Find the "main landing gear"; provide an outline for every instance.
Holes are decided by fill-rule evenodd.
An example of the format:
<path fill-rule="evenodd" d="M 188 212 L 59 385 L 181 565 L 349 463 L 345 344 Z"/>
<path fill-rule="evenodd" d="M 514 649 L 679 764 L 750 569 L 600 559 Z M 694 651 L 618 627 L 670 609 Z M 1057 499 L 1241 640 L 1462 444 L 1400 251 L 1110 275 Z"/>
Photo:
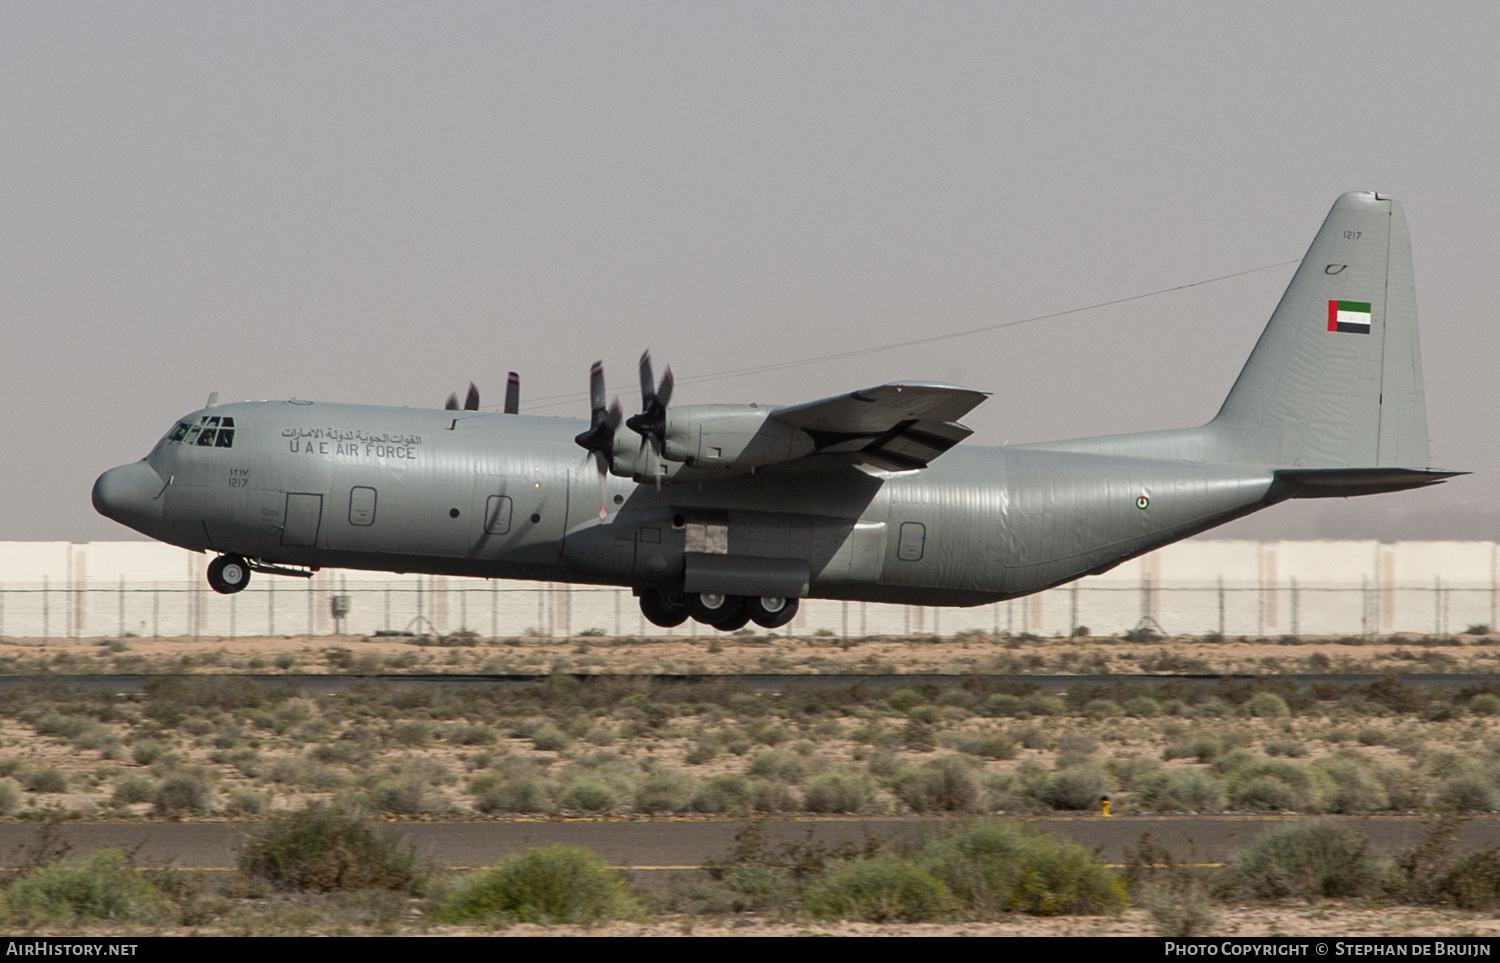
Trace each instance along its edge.
<path fill-rule="evenodd" d="M 243 557 L 236 555 L 220 555 L 210 563 L 207 570 L 207 576 L 210 586 L 215 592 L 226 595 L 238 593 L 244 589 L 250 581 L 251 571 L 249 564 Z"/>
<path fill-rule="evenodd" d="M 640 607 L 647 620 L 658 626 L 673 627 L 680 625 L 689 618 L 723 631 L 736 631 L 752 621 L 764 628 L 777 628 L 787 625 L 796 615 L 799 604 L 798 598 L 737 596 L 714 593 L 669 593 L 643 589 L 640 594 Z"/>

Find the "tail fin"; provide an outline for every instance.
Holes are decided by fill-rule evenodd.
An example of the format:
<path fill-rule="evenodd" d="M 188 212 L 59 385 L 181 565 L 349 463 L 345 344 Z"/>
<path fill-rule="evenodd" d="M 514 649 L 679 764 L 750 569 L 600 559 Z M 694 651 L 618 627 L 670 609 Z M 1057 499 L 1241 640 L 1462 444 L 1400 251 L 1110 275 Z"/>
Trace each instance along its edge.
<path fill-rule="evenodd" d="M 1430 463 L 1410 243 L 1400 203 L 1372 192 L 1341 195 L 1328 215 L 1217 416 L 1205 429 L 1220 460 L 1289 468 L 1324 469 L 1388 467 L 1426 469 Z"/>

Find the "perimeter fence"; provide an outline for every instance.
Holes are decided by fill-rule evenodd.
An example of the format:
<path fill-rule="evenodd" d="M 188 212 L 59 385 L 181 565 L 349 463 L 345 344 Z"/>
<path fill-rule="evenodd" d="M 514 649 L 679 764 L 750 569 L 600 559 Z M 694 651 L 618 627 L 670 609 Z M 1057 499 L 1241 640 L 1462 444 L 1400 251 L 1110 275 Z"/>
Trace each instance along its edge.
<path fill-rule="evenodd" d="M 210 638 L 351 634 L 475 635 L 480 637 L 697 636 L 714 631 L 692 622 L 668 630 L 647 623 L 628 589 L 548 583 L 483 581 L 427 576 L 380 579 L 326 571 L 307 581 L 260 576 L 240 594 L 220 597 L 198 579 L 37 579 L 0 582 L 0 637 L 51 640 L 133 636 Z M 1443 636 L 1498 623 L 1495 584 L 1448 583 L 1439 577 L 1430 584 L 1327 585 L 1290 579 L 1268 584 L 1163 584 L 1146 580 L 1134 585 L 1076 583 L 1025 598 L 970 608 L 947 608 L 805 599 L 795 621 L 784 632 L 850 638 L 907 635 L 949 636 L 966 632 L 1044 636 L 1125 634 L 1142 628 L 1167 635 L 1274 637 L 1304 635 L 1365 636 L 1401 632 Z"/>

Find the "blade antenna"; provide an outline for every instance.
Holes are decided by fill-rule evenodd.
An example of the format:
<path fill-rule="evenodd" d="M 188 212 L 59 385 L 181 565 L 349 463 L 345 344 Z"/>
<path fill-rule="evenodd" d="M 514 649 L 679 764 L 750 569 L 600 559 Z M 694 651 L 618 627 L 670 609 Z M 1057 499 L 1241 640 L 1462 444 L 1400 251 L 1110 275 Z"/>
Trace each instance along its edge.
<path fill-rule="evenodd" d="M 471 381 L 469 384 L 464 406 L 464 410 L 471 411 L 475 411 L 479 410 L 480 398 L 479 392 L 475 384 Z"/>

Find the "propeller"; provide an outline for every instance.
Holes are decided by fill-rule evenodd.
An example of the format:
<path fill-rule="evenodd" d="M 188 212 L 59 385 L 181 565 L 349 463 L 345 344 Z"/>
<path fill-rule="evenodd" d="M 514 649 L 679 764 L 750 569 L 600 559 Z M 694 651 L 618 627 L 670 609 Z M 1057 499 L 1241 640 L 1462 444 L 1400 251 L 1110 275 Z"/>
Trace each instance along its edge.
<path fill-rule="evenodd" d="M 520 380 L 517 372 L 510 371 L 508 377 L 503 411 L 508 414 L 517 414 L 519 410 Z"/>
<path fill-rule="evenodd" d="M 480 398 L 478 390 L 474 383 L 470 381 L 465 401 L 463 405 L 463 410 L 478 411 Z M 445 410 L 459 410 L 458 398 L 456 392 L 450 395 L 445 404 Z"/>
<path fill-rule="evenodd" d="M 623 418 L 623 411 L 617 398 L 608 408 L 605 403 L 605 384 L 602 361 L 596 361 L 591 368 L 590 379 L 591 423 L 590 429 L 577 435 L 574 442 L 593 454 L 598 472 L 600 499 L 599 517 L 601 522 L 606 521 L 607 515 L 605 482 L 612 458 L 615 434 Z"/>
<path fill-rule="evenodd" d="M 666 412 L 674 386 L 674 378 L 669 365 L 658 386 L 654 379 L 650 354 L 648 349 L 642 355 L 639 364 L 639 371 L 643 410 L 626 421 L 626 426 L 641 436 L 641 449 L 638 449 L 637 462 L 639 466 L 641 450 L 649 447 L 651 454 L 649 474 L 655 476 L 658 491 L 661 486 L 660 464 L 664 457 L 663 453 L 666 430 Z"/>

